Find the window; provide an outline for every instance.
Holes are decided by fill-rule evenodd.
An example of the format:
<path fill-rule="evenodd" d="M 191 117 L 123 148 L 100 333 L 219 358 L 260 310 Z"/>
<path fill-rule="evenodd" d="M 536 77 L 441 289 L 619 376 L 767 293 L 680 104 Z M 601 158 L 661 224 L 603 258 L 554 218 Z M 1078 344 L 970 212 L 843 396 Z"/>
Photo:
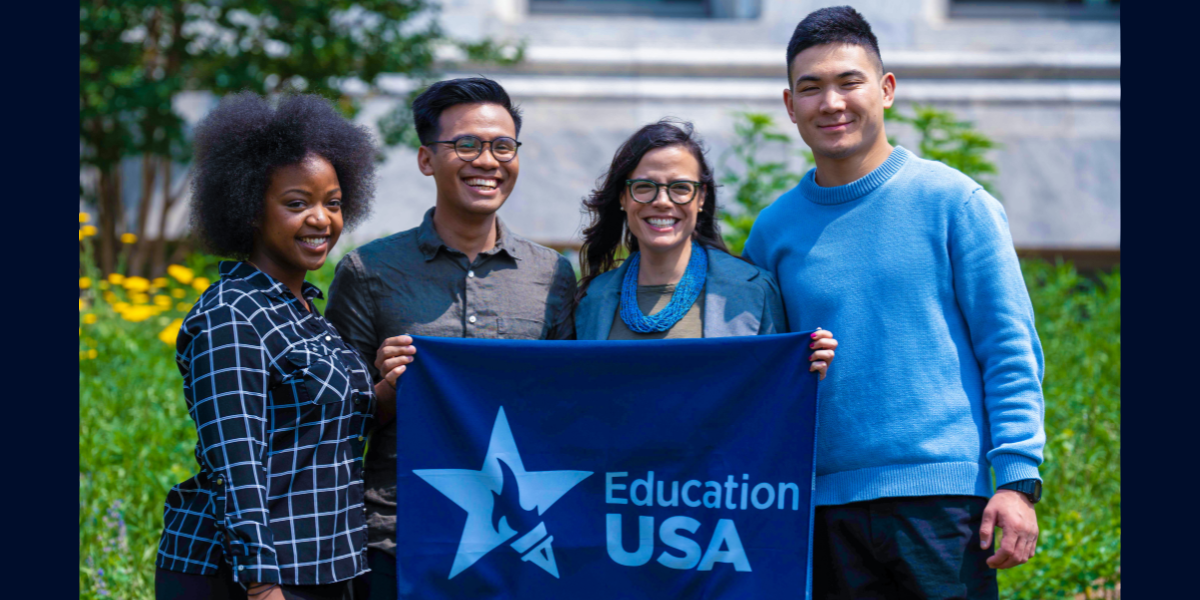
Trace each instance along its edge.
<path fill-rule="evenodd" d="M 608 15 L 701 18 L 757 18 L 760 13 L 761 0 L 529 0 L 529 10 L 531 14 L 569 15 Z"/>
<path fill-rule="evenodd" d="M 1120 20 L 1120 0 L 949 0 L 949 16 L 965 18 L 1007 18 L 1011 19 L 1030 18 L 1084 20 Z"/>

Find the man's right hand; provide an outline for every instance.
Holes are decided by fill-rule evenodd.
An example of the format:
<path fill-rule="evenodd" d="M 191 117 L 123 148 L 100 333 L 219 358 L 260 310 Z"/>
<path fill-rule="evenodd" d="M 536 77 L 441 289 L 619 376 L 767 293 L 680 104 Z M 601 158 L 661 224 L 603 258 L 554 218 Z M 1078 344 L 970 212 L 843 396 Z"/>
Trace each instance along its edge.
<path fill-rule="evenodd" d="M 412 345 L 413 339 L 407 335 L 401 335 L 386 339 L 377 351 L 376 358 L 374 364 L 385 381 L 394 389 L 397 385 L 397 379 L 403 374 L 407 365 L 413 361 L 417 349 Z"/>

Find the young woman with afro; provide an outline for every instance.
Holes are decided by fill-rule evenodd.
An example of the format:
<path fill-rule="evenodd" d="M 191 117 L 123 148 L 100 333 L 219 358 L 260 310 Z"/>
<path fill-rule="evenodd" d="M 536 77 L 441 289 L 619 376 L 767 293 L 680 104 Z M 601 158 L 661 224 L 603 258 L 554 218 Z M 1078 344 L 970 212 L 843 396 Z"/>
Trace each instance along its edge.
<path fill-rule="evenodd" d="M 342 232 L 367 216 L 374 190 L 374 145 L 368 131 L 347 121 L 324 98 L 308 95 L 285 96 L 274 105 L 248 91 L 227 97 L 196 127 L 192 219 L 193 231 L 211 253 L 232 259 L 220 263 L 221 280 L 206 290 L 185 319 L 177 340 L 177 364 L 183 379 L 183 392 L 199 438 L 194 452 L 200 472 L 169 490 L 164 511 L 164 528 L 157 554 L 156 592 L 157 598 L 344 598 L 351 579 L 366 571 L 362 471 L 362 451 L 378 405 L 367 367 L 311 303 L 323 293 L 305 280 L 306 272 L 321 268 Z"/>

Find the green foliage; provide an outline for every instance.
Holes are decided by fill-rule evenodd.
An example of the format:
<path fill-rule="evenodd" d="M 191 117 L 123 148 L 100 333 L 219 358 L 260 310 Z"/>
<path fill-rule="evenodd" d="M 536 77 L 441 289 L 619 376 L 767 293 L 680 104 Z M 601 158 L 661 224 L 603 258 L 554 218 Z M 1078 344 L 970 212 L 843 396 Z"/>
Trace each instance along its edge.
<path fill-rule="evenodd" d="M 751 228 L 759 212 L 785 191 L 798 183 L 800 179 L 799 169 L 793 169 L 786 161 L 767 161 L 759 159 L 759 152 L 765 148 L 776 147 L 786 156 L 798 154 L 791 149 L 791 140 L 787 135 L 778 130 L 771 116 L 763 113 L 739 112 L 734 126 L 735 140 L 729 151 L 735 160 L 735 168 L 726 167 L 727 154 L 722 157 L 720 168 L 723 173 L 718 182 L 733 189 L 733 205 L 726 200 L 721 216 L 723 237 L 734 255 L 740 255 Z M 810 165 L 812 161 L 811 152 L 806 150 L 799 153 Z"/>
<path fill-rule="evenodd" d="M 80 598 L 95 600 L 102 598 L 153 598 L 154 559 L 162 526 L 162 511 L 167 489 L 198 471 L 192 452 L 196 439 L 194 426 L 187 413 L 171 348 L 157 338 L 167 316 L 134 324 L 100 310 L 100 321 L 82 328 L 97 352 L 96 360 L 80 360 L 80 441 L 79 506 Z"/>
<path fill-rule="evenodd" d="M 294 91 L 316 93 L 331 99 L 350 118 L 358 111 L 358 100 L 342 91 L 351 83 L 364 91 L 378 91 L 377 78 L 383 74 L 404 74 L 422 83 L 435 77 L 435 57 L 441 47 L 457 48 L 465 61 L 509 65 L 524 58 L 524 44 L 454 40 L 445 35 L 436 18 L 440 6 L 432 0 L 330 0 L 322 2 L 275 2 L 260 0 L 225 0 L 221 2 L 162 0 L 116 3 L 88 0 L 80 4 L 80 161 L 100 174 L 81 187 L 81 198 L 97 206 L 101 268 L 107 273 L 115 270 L 116 238 L 125 228 L 120 162 L 125 156 L 143 156 L 140 206 L 133 226 L 138 238 L 144 238 L 151 194 L 157 189 L 155 165 L 161 162 L 169 180 L 170 163 L 186 163 L 190 157 L 189 131 L 172 103 L 183 90 L 203 90 L 223 94 L 245 89 L 264 94 Z M 384 122 L 384 142 L 394 144 L 412 141 L 403 132 L 405 124 L 394 116 Z M 161 246 L 138 243 L 134 250 L 134 274 L 141 275 L 147 252 L 162 252 Z"/>
<path fill-rule="evenodd" d="M 996 165 L 986 157 L 988 151 L 998 148 L 999 144 L 975 128 L 971 122 L 958 120 L 952 112 L 936 109 L 930 105 L 914 105 L 912 117 L 904 115 L 894 108 L 885 109 L 885 120 L 911 125 L 920 138 L 916 153 L 923 158 L 942 162 L 956 169 L 977 181 L 994 196 L 998 195 L 991 177 L 997 173 Z"/>
<path fill-rule="evenodd" d="M 1033 304 L 1046 367 L 1044 385 L 1047 442 L 1042 470 L 1046 492 L 1037 507 L 1040 535 L 1037 553 L 1026 565 L 999 573 L 1004 598 L 1017 600 L 1070 597 L 1098 587 L 1111 588 L 1120 581 L 1121 534 L 1120 457 L 1120 386 L 1121 382 L 1120 327 L 1121 276 L 1119 267 L 1092 280 L 1080 276 L 1070 264 L 1051 265 L 1043 261 L 1023 262 L 1022 266 Z"/>

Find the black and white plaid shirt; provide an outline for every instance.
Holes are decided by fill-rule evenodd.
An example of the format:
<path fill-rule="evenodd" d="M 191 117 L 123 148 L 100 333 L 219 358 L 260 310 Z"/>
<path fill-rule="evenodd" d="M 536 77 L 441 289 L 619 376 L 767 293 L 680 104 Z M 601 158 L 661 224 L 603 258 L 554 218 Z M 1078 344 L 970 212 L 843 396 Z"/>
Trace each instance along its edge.
<path fill-rule="evenodd" d="M 364 437 L 376 405 L 367 366 L 319 313 L 306 311 L 286 286 L 245 262 L 221 262 L 221 281 L 206 290 L 184 321 L 177 340 L 177 359 L 189 412 L 199 432 L 195 455 L 201 469 L 197 475 L 175 486 L 168 494 L 156 565 L 167 570 L 208 575 L 214 573 L 222 560 L 229 564 L 239 582 L 265 582 L 307 585 L 347 580 L 367 571 L 362 472 Z M 302 292 L 306 300 L 321 296 L 320 290 L 306 281 Z"/>

